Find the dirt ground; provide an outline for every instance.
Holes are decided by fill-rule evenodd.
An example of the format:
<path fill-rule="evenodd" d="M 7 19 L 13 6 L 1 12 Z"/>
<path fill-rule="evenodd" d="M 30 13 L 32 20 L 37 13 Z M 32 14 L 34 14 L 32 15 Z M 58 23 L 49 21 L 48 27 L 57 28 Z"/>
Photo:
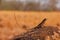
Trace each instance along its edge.
<path fill-rule="evenodd" d="M 8 40 L 14 36 L 15 35 L 17 35 L 27 31 L 27 30 L 32 28 L 39 24 L 44 18 L 47 18 L 47 20 L 45 24 L 46 26 L 50 26 L 48 25 L 53 26 L 57 26 L 57 24 L 59 29 L 60 27 L 60 12 L 29 12 L 31 11 L 28 12 L 24 11 L 26 12 L 20 11 L 0 11 L 0 40 Z M 25 28 L 25 26 L 26 26 L 26 27 Z"/>

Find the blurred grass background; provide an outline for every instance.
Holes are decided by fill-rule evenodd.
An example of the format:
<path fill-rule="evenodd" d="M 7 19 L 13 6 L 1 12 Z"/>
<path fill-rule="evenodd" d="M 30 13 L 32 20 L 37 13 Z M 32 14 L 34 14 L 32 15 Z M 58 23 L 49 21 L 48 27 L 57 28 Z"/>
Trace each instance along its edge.
<path fill-rule="evenodd" d="M 3 10 L 5 11 L 0 11 L 0 33 L 1 37 L 0 35 L 0 40 L 6 40 L 10 39 L 15 35 L 21 34 L 29 30 L 24 29 L 23 26 L 25 25 L 27 29 L 29 29 L 33 28 L 37 25 L 45 18 L 47 18 L 47 20 L 44 25 L 49 26 L 51 26 L 58 27 L 60 30 L 60 12 L 33 12 L 29 11 L 31 12 L 24 11 L 26 12 L 20 11 L 7 11 Z M 58 39 L 56 40 L 60 40 L 60 38 Z M 58 24 L 59 26 L 57 26 Z M 57 15 L 57 13 L 58 13 L 58 14 Z M 16 17 L 16 18 L 15 19 L 15 17 Z"/>

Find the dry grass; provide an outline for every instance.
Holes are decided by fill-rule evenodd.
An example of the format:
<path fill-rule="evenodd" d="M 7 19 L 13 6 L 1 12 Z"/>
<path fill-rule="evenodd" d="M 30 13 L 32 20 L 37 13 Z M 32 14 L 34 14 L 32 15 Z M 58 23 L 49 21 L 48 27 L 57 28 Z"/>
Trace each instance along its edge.
<path fill-rule="evenodd" d="M 37 25 L 43 20 L 41 19 L 47 18 L 47 20 L 45 24 L 45 25 L 49 26 L 47 25 L 53 26 L 57 26 L 57 24 L 60 29 L 60 12 L 30 12 L 16 11 L 0 11 L 0 40 L 7 40 L 14 36 L 15 35 L 17 35 L 27 31 L 28 29 L 32 28 Z M 26 27 L 23 27 L 23 25 L 26 25 Z"/>

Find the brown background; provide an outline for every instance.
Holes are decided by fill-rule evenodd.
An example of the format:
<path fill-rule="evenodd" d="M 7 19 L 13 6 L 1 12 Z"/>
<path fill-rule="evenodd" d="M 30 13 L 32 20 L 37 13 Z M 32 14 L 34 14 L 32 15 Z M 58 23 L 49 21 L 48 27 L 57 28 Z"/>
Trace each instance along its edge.
<path fill-rule="evenodd" d="M 21 33 L 25 32 L 29 29 L 34 27 L 40 23 L 44 18 L 47 18 L 47 20 L 45 24 L 47 26 L 56 26 L 60 24 L 60 12 L 29 12 L 31 11 L 28 12 L 24 11 L 26 12 L 18 11 L 0 11 L 0 40 L 7 40 L 11 38 L 15 35 L 17 35 Z M 26 27 L 23 27 L 23 25 L 26 25 Z"/>

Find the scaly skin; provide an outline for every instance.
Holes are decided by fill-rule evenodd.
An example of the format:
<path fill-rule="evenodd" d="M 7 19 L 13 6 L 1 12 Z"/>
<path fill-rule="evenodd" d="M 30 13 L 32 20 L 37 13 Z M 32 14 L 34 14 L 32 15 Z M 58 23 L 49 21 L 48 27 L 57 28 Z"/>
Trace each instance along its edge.
<path fill-rule="evenodd" d="M 47 40 L 45 39 L 47 35 L 48 36 L 50 37 L 50 40 L 55 40 L 51 37 L 54 35 L 54 32 L 58 33 L 60 37 L 60 33 L 58 31 L 60 30 L 56 27 L 50 26 L 43 26 L 43 22 L 44 23 L 46 19 L 44 19 L 39 25 L 34 28 L 33 28 L 29 31 L 21 35 L 18 35 L 12 39 L 15 40 Z"/>

